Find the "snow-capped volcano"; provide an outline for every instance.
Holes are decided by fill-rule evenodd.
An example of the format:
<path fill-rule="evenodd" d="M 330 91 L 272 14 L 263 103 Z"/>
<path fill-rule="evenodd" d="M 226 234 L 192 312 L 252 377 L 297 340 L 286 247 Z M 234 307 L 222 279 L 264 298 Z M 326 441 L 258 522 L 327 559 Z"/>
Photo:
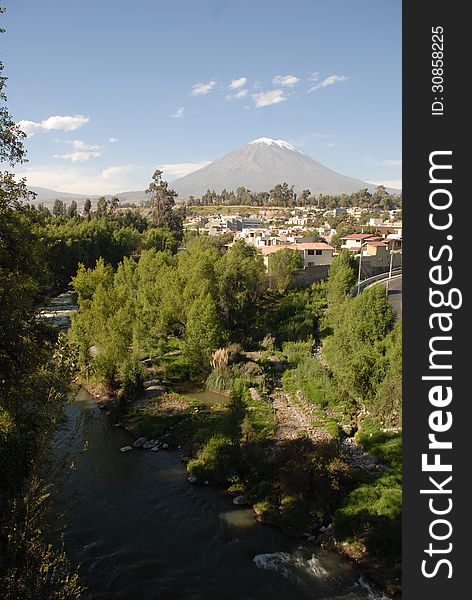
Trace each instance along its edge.
<path fill-rule="evenodd" d="M 295 147 L 289 143 L 283 140 L 274 140 L 270 138 L 265 137 L 261 137 L 249 142 L 250 145 L 255 144 L 265 144 L 269 146 L 275 145 L 281 148 L 285 148 L 293 151 L 297 151 Z"/>
<path fill-rule="evenodd" d="M 351 193 L 364 188 L 374 191 L 376 186 L 338 173 L 319 163 L 309 156 L 299 151 L 291 144 L 283 140 L 261 137 L 246 144 L 199 170 L 171 182 L 171 186 L 183 197 L 194 196 L 199 197 L 209 189 L 219 193 L 224 189 L 234 191 L 241 185 L 253 192 L 268 191 L 278 184 L 285 182 L 298 193 L 307 188 L 313 194 L 333 194 Z"/>

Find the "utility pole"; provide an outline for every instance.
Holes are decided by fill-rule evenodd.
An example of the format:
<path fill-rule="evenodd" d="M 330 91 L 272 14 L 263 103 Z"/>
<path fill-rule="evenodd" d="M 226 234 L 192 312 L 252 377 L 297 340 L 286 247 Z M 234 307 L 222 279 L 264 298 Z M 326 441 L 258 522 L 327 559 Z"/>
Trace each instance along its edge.
<path fill-rule="evenodd" d="M 393 258 L 394 250 L 395 240 L 392 240 L 392 247 L 390 251 L 390 257 L 389 276 L 386 285 L 386 293 L 388 297 L 389 289 L 389 283 L 392 276 Z"/>
<path fill-rule="evenodd" d="M 360 291 L 361 274 L 362 254 L 362 249 L 365 242 L 361 242 L 359 260 L 358 278 L 357 287 L 357 292 L 356 296 L 359 295 Z"/>

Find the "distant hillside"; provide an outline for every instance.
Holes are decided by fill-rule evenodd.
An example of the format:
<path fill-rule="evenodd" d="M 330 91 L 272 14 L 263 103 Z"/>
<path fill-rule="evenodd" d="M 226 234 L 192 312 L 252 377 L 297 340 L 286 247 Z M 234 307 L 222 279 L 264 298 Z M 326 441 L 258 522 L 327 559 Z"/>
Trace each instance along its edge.
<path fill-rule="evenodd" d="M 92 201 L 92 205 L 95 205 L 100 196 L 96 195 L 78 194 L 58 191 L 40 187 L 30 186 L 29 189 L 37 194 L 34 204 L 38 204 L 41 203 L 48 207 L 52 207 L 56 199 L 63 200 L 67 205 L 74 199 L 77 203 L 79 208 L 82 208 L 86 198 L 88 198 Z M 126 203 L 138 206 L 148 198 L 144 191 L 130 191 L 116 194 L 122 204 Z M 109 199 L 113 196 L 108 194 L 104 196 Z"/>
<path fill-rule="evenodd" d="M 319 163 L 311 157 L 299 151 L 292 145 L 282 140 L 275 140 L 268 138 L 259 138 L 214 161 L 205 167 L 187 175 L 169 182 L 169 186 L 179 194 L 178 202 L 183 201 L 190 196 L 200 197 L 209 189 L 219 193 L 225 189 L 235 191 L 241 185 L 253 192 L 268 191 L 278 184 L 285 182 L 298 193 L 307 188 L 312 194 L 339 195 L 345 193 L 349 194 L 365 188 L 372 192 L 376 189 L 375 185 L 340 174 Z M 52 207 L 55 199 L 61 199 L 67 203 L 75 198 L 80 209 L 87 197 L 95 205 L 99 195 L 74 194 L 38 187 L 29 188 L 38 194 L 36 201 Z M 129 191 L 115 194 L 123 204 L 141 205 L 147 198 L 145 191 Z M 389 193 L 398 193 L 402 190 L 386 188 Z"/>

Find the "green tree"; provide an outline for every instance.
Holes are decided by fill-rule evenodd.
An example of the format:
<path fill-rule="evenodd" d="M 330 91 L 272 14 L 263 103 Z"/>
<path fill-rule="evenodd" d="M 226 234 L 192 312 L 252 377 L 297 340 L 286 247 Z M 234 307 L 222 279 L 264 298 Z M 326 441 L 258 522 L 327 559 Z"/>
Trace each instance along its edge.
<path fill-rule="evenodd" d="M 335 258 L 329 268 L 326 289 L 328 304 L 330 308 L 337 306 L 347 298 L 356 281 L 355 260 L 349 251 L 343 249 Z"/>
<path fill-rule="evenodd" d="M 44 503 L 44 494 L 34 497 L 28 493 L 32 486 L 34 469 L 45 453 L 49 439 L 55 427 L 59 410 L 58 401 L 62 400 L 66 391 L 66 371 L 60 358 L 60 352 L 53 361 L 54 343 L 46 337 L 43 328 L 36 322 L 34 305 L 43 284 L 42 247 L 32 230 L 32 211 L 23 205 L 35 197 L 28 191 L 25 180 L 17 181 L 9 171 L 0 171 L 0 468 L 0 589 L 5 600 L 52 598 L 59 600 L 79 598 L 81 594 L 76 579 L 69 572 L 67 561 L 62 553 L 55 552 L 45 539 L 45 517 L 40 505 Z M 23 142 L 25 136 L 14 123 L 8 111 L 5 91 L 6 79 L 3 75 L 3 65 L 0 61 L 0 161 L 13 167 L 25 161 Z"/>
<path fill-rule="evenodd" d="M 192 304 L 188 312 L 184 341 L 184 353 L 192 368 L 194 374 L 198 375 L 209 371 L 211 358 L 214 351 L 220 346 L 222 337 L 222 331 L 215 304 L 209 293 L 201 298 L 197 298 Z"/>
<path fill-rule="evenodd" d="M 84 204 L 83 213 L 84 211 L 84 217 L 85 215 L 88 219 L 90 217 L 91 209 L 92 206 L 91 201 L 89 198 L 86 198 Z"/>
<path fill-rule="evenodd" d="M 268 271 L 271 285 L 280 293 L 284 293 L 288 288 L 292 286 L 295 280 L 296 274 L 299 270 L 303 268 L 303 261 L 298 251 L 289 248 L 285 248 L 269 255 Z"/>
<path fill-rule="evenodd" d="M 177 193 L 173 190 L 169 188 L 168 182 L 162 179 L 162 171 L 156 170 L 152 176 L 152 180 L 145 192 L 149 195 L 149 200 L 147 204 L 151 209 L 152 221 L 156 226 L 165 227 L 175 233 L 178 228 L 178 224 L 173 213 L 174 212 L 175 200 Z M 178 232 L 180 237 L 181 240 L 181 232 Z"/>
<path fill-rule="evenodd" d="M 269 193 L 270 197 L 274 202 L 278 203 L 282 206 L 294 206 L 295 204 L 296 196 L 293 189 L 294 187 L 293 185 L 289 187 L 285 181 L 284 183 L 276 185 Z"/>
<path fill-rule="evenodd" d="M 66 214 L 66 207 L 63 201 L 57 198 L 54 202 L 52 211 L 53 215 L 57 218 L 58 217 L 65 216 Z"/>
<path fill-rule="evenodd" d="M 265 269 L 262 257 L 258 255 L 256 249 L 241 240 L 233 244 L 217 265 L 219 308 L 225 328 L 232 330 L 247 330 L 252 315 L 265 289 Z"/>
<path fill-rule="evenodd" d="M 74 200 L 72 200 L 68 208 L 67 209 L 67 214 L 68 218 L 75 218 L 77 215 L 77 202 Z"/>
<path fill-rule="evenodd" d="M 107 216 L 108 212 L 109 204 L 105 197 L 103 196 L 99 197 L 97 204 L 97 206 L 95 212 L 95 217 L 98 218 L 102 218 Z"/>

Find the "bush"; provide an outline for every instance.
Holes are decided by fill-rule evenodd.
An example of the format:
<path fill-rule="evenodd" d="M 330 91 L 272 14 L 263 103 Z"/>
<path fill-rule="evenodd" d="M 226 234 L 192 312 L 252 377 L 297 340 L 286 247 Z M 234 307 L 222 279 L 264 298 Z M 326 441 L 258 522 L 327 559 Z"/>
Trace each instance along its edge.
<path fill-rule="evenodd" d="M 211 480 L 217 483 L 224 484 L 235 474 L 237 463 L 237 450 L 229 437 L 221 435 L 215 435 L 202 447 L 198 454 L 197 459 L 193 460 L 188 463 L 188 471 L 190 475 L 196 477 L 200 480 Z"/>

